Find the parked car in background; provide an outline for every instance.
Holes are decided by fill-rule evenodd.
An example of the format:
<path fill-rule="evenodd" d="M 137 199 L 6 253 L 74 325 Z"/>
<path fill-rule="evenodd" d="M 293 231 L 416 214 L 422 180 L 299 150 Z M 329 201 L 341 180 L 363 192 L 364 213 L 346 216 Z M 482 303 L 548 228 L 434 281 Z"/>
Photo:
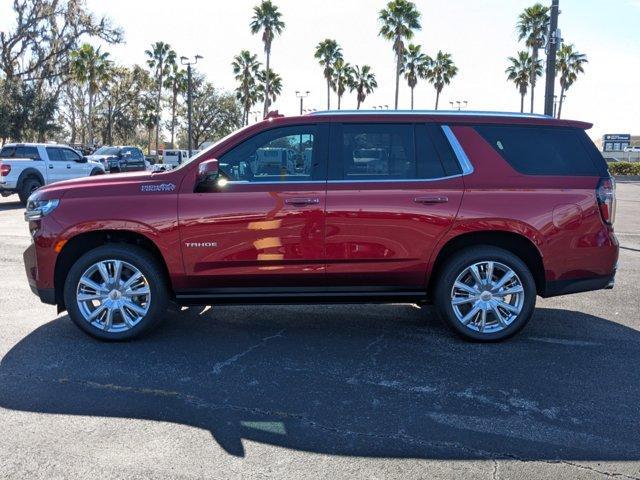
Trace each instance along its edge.
<path fill-rule="evenodd" d="M 213 305 L 223 303 L 305 303 L 374 302 L 433 303 L 439 316 L 459 335 L 476 341 L 498 341 L 520 332 L 533 315 L 537 295 L 548 297 L 613 287 L 618 262 L 618 242 L 614 234 L 615 186 L 602 156 L 585 132 L 591 124 L 522 114 L 342 111 L 268 120 L 246 127 L 171 171 L 68 182 L 62 187 L 48 186 L 35 193 L 25 214 L 34 240 L 24 256 L 28 281 L 41 300 L 67 310 L 71 319 L 86 333 L 105 340 L 129 339 L 147 332 L 160 321 L 170 300 L 182 305 Z"/>
<path fill-rule="evenodd" d="M 78 152 L 64 145 L 52 144 L 27 143 L 23 144 L 5 144 L 0 151 L 0 195 L 5 196 L 17 194 L 24 205 L 32 192 L 41 187 L 55 182 L 105 173 L 104 167 L 98 162 L 89 161 Z"/>
<path fill-rule="evenodd" d="M 91 155 L 87 157 L 90 160 L 102 163 L 106 171 L 110 173 L 116 173 L 138 171 L 146 170 L 145 158 L 141 149 L 133 146 L 103 146 L 98 149 Z"/>
<path fill-rule="evenodd" d="M 188 151 L 184 150 L 165 150 L 163 154 L 163 163 L 171 168 L 174 168 L 181 164 L 189 158 Z"/>

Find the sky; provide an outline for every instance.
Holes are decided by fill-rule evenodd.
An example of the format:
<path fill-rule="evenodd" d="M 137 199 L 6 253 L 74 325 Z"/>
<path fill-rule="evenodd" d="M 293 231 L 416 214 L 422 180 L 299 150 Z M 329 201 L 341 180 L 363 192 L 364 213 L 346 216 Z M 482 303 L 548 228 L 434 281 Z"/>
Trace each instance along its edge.
<path fill-rule="evenodd" d="M 640 133 L 640 0 L 560 0 L 561 13 L 559 22 L 563 38 L 589 57 L 586 72 L 568 92 L 562 117 L 594 122 L 590 135 L 595 139 L 606 133 Z M 326 109 L 326 87 L 321 68 L 313 57 L 315 46 L 324 38 L 335 38 L 342 47 L 345 59 L 353 65 L 371 65 L 380 87 L 366 99 L 363 108 L 393 104 L 395 65 L 391 43 L 378 36 L 378 11 L 386 5 L 386 0 L 274 0 L 282 12 L 286 30 L 273 41 L 271 66 L 283 79 L 283 93 L 274 106 L 285 115 L 297 114 L 300 106 L 295 91 L 311 91 L 305 102 L 305 108 Z M 116 62 L 128 65 L 145 63 L 145 50 L 154 42 L 161 40 L 170 44 L 180 56 L 198 54 L 204 57 L 197 66 L 218 88 L 229 90 L 236 88 L 230 62 L 243 48 L 255 52 L 263 62 L 264 54 L 260 36 L 250 34 L 249 23 L 257 0 L 182 0 L 178 1 L 138 0 L 87 0 L 88 7 L 97 14 L 106 15 L 125 32 L 125 43 L 105 47 Z M 416 0 L 422 26 L 412 41 L 421 45 L 426 53 L 433 55 L 439 50 L 450 52 L 460 73 L 442 93 L 440 108 L 450 108 L 450 101 L 468 101 L 468 110 L 518 111 L 520 101 L 517 88 L 506 80 L 507 58 L 526 48 L 517 39 L 515 28 L 518 14 L 534 0 Z M 433 109 L 435 101 L 435 89 L 422 81 L 415 89 L 416 109 Z M 0 28 L 6 28 L 12 21 L 11 0 L 0 0 Z M 536 112 L 543 112 L 544 83 L 541 79 L 536 90 Z M 400 108 L 409 108 L 409 88 L 403 80 L 400 93 Z M 356 108 L 355 93 L 347 93 L 343 99 L 343 108 Z"/>

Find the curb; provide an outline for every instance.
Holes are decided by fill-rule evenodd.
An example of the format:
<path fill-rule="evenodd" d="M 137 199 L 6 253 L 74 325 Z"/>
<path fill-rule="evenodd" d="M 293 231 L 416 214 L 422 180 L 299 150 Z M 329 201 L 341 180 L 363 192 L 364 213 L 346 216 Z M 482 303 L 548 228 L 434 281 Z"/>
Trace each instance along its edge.
<path fill-rule="evenodd" d="M 614 179 L 618 182 L 639 182 L 640 180 L 640 175 L 614 175 Z"/>

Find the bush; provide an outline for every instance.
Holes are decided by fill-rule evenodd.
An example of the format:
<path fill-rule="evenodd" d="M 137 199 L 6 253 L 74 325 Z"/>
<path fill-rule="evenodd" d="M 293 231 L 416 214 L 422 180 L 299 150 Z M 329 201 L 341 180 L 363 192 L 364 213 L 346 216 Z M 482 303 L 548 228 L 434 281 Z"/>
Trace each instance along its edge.
<path fill-rule="evenodd" d="M 640 162 L 614 162 L 608 164 L 609 171 L 611 175 L 640 175 Z"/>

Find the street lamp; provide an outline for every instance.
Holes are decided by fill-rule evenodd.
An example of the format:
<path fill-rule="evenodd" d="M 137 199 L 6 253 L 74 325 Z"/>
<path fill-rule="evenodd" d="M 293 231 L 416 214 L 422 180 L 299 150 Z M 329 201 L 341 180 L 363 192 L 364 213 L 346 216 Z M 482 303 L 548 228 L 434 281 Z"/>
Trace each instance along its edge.
<path fill-rule="evenodd" d="M 192 88 L 192 65 L 195 65 L 199 60 L 204 58 L 200 55 L 195 55 L 192 61 L 189 57 L 183 56 L 180 57 L 181 64 L 187 66 L 188 82 L 188 149 L 189 157 L 193 156 L 192 155 Z"/>
<path fill-rule="evenodd" d="M 455 111 L 456 107 L 454 105 L 454 104 L 458 106 L 457 107 L 458 112 L 459 111 L 464 108 L 466 109 L 468 104 L 468 101 L 464 100 L 460 101 L 461 100 L 457 100 L 453 101 L 449 101 L 449 102 L 453 111 L 454 109 Z"/>
<path fill-rule="evenodd" d="M 303 91 L 305 92 L 300 91 L 296 91 L 295 93 L 297 98 L 299 98 L 300 102 L 300 115 L 304 114 L 303 113 L 303 104 L 304 98 L 308 97 L 310 93 L 310 91 Z"/>

